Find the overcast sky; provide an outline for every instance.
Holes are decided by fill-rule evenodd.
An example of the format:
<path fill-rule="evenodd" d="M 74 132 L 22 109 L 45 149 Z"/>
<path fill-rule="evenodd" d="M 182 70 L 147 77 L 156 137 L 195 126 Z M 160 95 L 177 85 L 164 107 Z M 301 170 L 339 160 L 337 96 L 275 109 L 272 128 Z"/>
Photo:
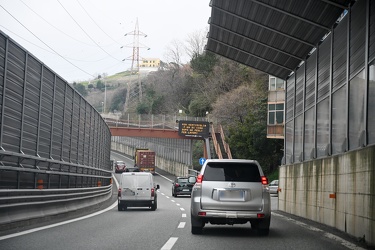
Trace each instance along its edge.
<path fill-rule="evenodd" d="M 210 0 L 0 0 L 0 30 L 17 42 L 63 78 L 69 82 L 91 79 L 99 74 L 106 73 L 110 75 L 126 70 L 131 67 L 132 48 L 134 40 L 133 35 L 123 36 L 127 33 L 132 33 L 135 29 L 136 20 L 138 19 L 139 30 L 148 36 L 139 38 L 140 47 L 139 52 L 141 58 L 159 58 L 167 62 L 168 47 L 175 41 L 185 42 L 189 36 L 197 32 L 202 32 L 208 28 L 208 22 L 211 12 L 209 5 Z"/>

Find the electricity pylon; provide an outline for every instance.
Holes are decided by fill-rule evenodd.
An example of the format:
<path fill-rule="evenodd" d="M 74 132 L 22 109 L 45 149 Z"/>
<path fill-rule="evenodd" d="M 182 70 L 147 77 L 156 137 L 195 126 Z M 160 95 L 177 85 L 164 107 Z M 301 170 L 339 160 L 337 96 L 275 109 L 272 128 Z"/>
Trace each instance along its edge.
<path fill-rule="evenodd" d="M 138 22 L 138 18 L 137 18 L 135 26 L 135 30 L 131 32 L 125 34 L 124 36 L 131 35 L 135 36 L 132 44 L 130 44 L 131 46 L 127 45 L 124 47 L 132 47 L 133 49 L 131 69 L 131 75 L 136 74 L 138 75 L 138 85 L 139 91 L 138 95 L 140 101 L 142 98 L 142 89 L 140 77 L 140 73 L 139 68 L 140 68 L 139 57 L 139 48 L 144 48 L 151 49 L 139 42 L 139 38 L 140 36 L 147 37 L 147 35 L 140 31 L 139 30 Z M 124 107 L 124 112 L 126 112 L 127 111 L 130 97 L 130 93 L 132 85 L 132 80 L 129 81 L 127 85 L 127 94 Z"/>

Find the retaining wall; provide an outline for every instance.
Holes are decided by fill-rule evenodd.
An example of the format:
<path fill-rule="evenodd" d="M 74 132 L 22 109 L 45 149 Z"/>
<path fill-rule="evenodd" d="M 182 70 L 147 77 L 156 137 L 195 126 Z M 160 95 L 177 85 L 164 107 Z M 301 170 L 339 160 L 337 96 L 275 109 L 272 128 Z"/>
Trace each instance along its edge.
<path fill-rule="evenodd" d="M 375 246 L 375 146 L 371 146 L 366 148 L 323 159 L 318 159 L 302 163 L 281 166 L 279 176 L 279 186 L 282 190 L 279 194 L 279 210 L 280 210 L 316 221 L 336 228 L 358 238 L 364 238 L 369 245 Z"/>

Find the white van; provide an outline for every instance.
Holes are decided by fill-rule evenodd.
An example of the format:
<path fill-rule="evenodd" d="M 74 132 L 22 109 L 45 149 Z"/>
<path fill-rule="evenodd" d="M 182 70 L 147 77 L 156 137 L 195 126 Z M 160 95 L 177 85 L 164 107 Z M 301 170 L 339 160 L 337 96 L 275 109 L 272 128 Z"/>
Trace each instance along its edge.
<path fill-rule="evenodd" d="M 149 207 L 154 212 L 157 208 L 157 194 L 156 190 L 160 188 L 159 185 L 155 185 L 154 182 L 153 175 L 148 172 L 127 172 L 121 174 L 120 186 L 118 192 L 118 211 L 126 210 L 128 206 L 129 207 Z"/>

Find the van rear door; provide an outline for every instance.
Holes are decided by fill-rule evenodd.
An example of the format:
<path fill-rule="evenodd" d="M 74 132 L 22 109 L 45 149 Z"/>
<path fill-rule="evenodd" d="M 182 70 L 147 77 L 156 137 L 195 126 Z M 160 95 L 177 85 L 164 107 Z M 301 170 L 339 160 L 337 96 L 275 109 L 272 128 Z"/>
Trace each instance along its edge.
<path fill-rule="evenodd" d="M 151 195 L 152 181 L 152 174 L 148 173 L 134 172 L 130 172 L 132 173 L 126 173 L 122 174 L 121 187 L 121 191 L 122 199 L 125 200 L 131 201 L 140 200 L 150 200 Z"/>
<path fill-rule="evenodd" d="M 150 200 L 151 198 L 151 190 L 153 186 L 152 174 L 150 173 L 142 173 L 142 175 L 138 175 L 137 178 L 137 187 L 136 194 L 137 200 Z"/>

